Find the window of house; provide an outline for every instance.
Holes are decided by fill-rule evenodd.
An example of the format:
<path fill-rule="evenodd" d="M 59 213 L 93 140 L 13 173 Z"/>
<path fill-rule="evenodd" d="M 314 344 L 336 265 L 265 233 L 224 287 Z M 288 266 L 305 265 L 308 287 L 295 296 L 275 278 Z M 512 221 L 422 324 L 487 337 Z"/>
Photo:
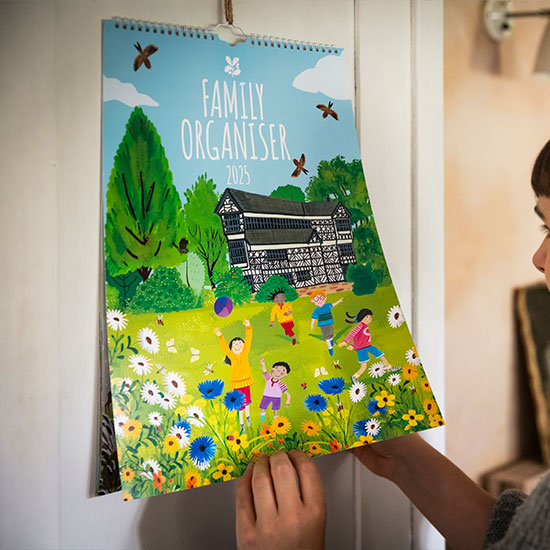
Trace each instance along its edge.
<path fill-rule="evenodd" d="M 279 249 L 275 250 L 268 250 L 266 251 L 267 255 L 267 260 L 270 261 L 275 261 L 286 260 L 288 259 L 288 255 L 287 250 L 283 249 Z"/>
<path fill-rule="evenodd" d="M 231 214 L 226 214 L 224 217 L 224 221 L 226 233 L 236 233 L 240 231 L 240 215 L 237 213 L 233 213 Z"/>
<path fill-rule="evenodd" d="M 311 276 L 310 271 L 308 270 L 301 270 L 296 273 L 296 280 L 299 282 L 305 282 L 310 280 Z"/>
<path fill-rule="evenodd" d="M 351 231 L 351 224 L 349 219 L 337 219 L 335 220 L 336 224 L 336 229 L 339 231 Z"/>
<path fill-rule="evenodd" d="M 232 264 L 242 264 L 247 262 L 246 249 L 244 241 L 229 241 L 228 245 L 230 260 Z"/>
<path fill-rule="evenodd" d="M 352 243 L 346 243 L 338 245 L 340 255 L 343 256 L 349 256 L 354 255 L 353 247 Z"/>

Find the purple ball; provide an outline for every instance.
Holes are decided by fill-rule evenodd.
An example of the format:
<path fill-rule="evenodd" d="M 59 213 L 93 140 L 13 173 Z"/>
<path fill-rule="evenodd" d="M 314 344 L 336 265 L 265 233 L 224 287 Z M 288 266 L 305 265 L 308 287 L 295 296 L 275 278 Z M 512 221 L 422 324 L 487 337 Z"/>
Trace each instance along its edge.
<path fill-rule="evenodd" d="M 215 300 L 214 306 L 214 310 L 216 314 L 220 317 L 226 317 L 230 315 L 233 309 L 233 301 L 228 297 L 223 296 Z"/>

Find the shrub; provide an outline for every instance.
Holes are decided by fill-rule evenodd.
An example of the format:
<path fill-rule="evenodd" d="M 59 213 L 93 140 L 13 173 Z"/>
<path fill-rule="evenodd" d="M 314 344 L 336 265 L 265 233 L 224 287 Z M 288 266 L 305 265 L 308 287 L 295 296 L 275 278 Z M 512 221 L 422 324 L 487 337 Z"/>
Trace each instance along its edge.
<path fill-rule="evenodd" d="M 250 287 L 244 278 L 242 268 L 235 267 L 217 274 L 215 272 L 213 277 L 215 285 L 215 296 L 218 298 L 224 296 L 230 297 L 237 306 L 251 301 L 251 291 Z"/>
<path fill-rule="evenodd" d="M 377 287 L 377 277 L 370 263 L 363 265 L 357 265 L 353 264 L 349 265 L 346 274 L 346 280 L 353 283 L 352 291 L 357 296 L 375 293 L 374 292 Z"/>
<path fill-rule="evenodd" d="M 199 255 L 193 252 L 189 252 L 187 255 L 186 261 L 181 264 L 177 268 L 183 283 L 187 286 L 190 287 L 196 297 L 197 303 L 199 299 L 205 283 L 206 271 L 204 264 Z"/>
<path fill-rule="evenodd" d="M 184 286 L 182 281 L 176 268 L 158 267 L 153 272 L 148 279 L 139 286 L 134 297 L 131 301 L 128 310 L 135 313 L 179 311 L 189 309 L 193 307 L 196 300 L 192 290 L 188 287 Z"/>
<path fill-rule="evenodd" d="M 299 296 L 298 292 L 288 283 L 287 279 L 279 275 L 272 275 L 265 283 L 261 285 L 255 297 L 255 301 L 260 302 L 267 302 L 272 301 L 276 293 L 284 292 L 286 300 L 288 302 L 296 300 Z"/>
<path fill-rule="evenodd" d="M 107 284 L 105 286 L 105 293 L 106 305 L 107 309 L 117 309 L 125 306 L 120 303 L 120 292 L 117 288 Z"/>

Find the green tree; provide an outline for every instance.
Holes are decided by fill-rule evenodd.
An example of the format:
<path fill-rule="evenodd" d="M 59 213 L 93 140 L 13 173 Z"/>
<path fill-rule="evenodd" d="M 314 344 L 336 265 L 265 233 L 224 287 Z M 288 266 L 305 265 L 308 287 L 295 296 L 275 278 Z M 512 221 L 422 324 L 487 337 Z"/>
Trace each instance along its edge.
<path fill-rule="evenodd" d="M 241 305 L 250 301 L 252 296 L 250 287 L 244 278 L 242 268 L 235 267 L 228 270 L 214 274 L 214 280 L 216 284 L 215 291 L 216 298 L 224 296 L 231 298 L 236 305 Z"/>
<path fill-rule="evenodd" d="M 307 200 L 312 201 L 341 201 L 350 212 L 352 225 L 356 227 L 367 223 L 372 215 L 372 211 L 366 187 L 362 164 L 358 158 L 347 163 L 342 156 L 338 156 L 329 161 L 323 160 L 318 164 L 317 176 L 311 177 L 306 192 Z"/>
<path fill-rule="evenodd" d="M 215 288 L 215 282 L 213 278 L 213 273 L 223 271 L 228 268 L 227 259 L 228 245 L 223 231 L 221 219 L 215 212 L 219 197 L 212 179 L 207 179 L 207 174 L 199 176 L 192 188 L 186 190 L 184 194 L 186 201 L 183 210 L 185 224 L 189 241 L 189 250 L 197 253 L 203 261 L 207 271 L 207 276 L 211 285 Z"/>
<path fill-rule="evenodd" d="M 389 272 L 384 256 L 380 241 L 373 222 L 368 225 L 364 225 L 354 228 L 353 233 L 353 241 L 357 262 L 359 264 L 366 264 L 370 262 L 374 271 L 377 275 L 378 281 L 380 285 L 386 285 L 391 283 Z"/>
<path fill-rule="evenodd" d="M 273 190 L 270 196 L 272 197 L 301 202 L 305 202 L 306 198 L 303 191 L 300 187 L 293 185 L 289 184 L 284 186 L 280 186 Z"/>
<path fill-rule="evenodd" d="M 191 289 L 183 284 L 176 268 L 159 267 L 154 270 L 149 278 L 139 286 L 137 291 L 130 303 L 128 310 L 135 313 L 180 311 L 193 308 L 196 300 Z"/>
<path fill-rule="evenodd" d="M 172 180 L 172 176 L 161 140 L 154 126 L 137 106 L 132 112 L 126 126 L 126 132 L 117 150 L 107 189 L 107 211 L 105 231 L 105 243 L 108 268 L 113 277 L 135 271 L 139 273 L 144 282 L 154 268 L 160 266 L 177 266 L 183 259 L 183 254 L 187 252 L 180 198 Z"/>
<path fill-rule="evenodd" d="M 352 292 L 357 296 L 375 293 L 377 286 L 377 277 L 370 263 L 366 265 L 357 265 L 353 264 L 349 265 L 346 274 L 346 280 L 353 283 Z"/>
<path fill-rule="evenodd" d="M 203 262 L 199 256 L 199 255 L 194 252 L 189 252 L 186 257 L 186 261 L 179 265 L 177 269 L 184 284 L 192 289 L 197 301 L 200 299 L 205 282 L 206 271 Z"/>
<path fill-rule="evenodd" d="M 119 291 L 119 303 L 118 307 L 123 309 L 127 307 L 130 301 L 134 296 L 139 285 L 143 280 L 137 271 L 131 271 L 120 275 L 114 276 L 110 273 L 113 268 L 112 262 L 107 262 L 106 269 L 106 280 L 107 284 L 115 288 Z"/>
<path fill-rule="evenodd" d="M 299 296 L 298 292 L 288 282 L 286 278 L 279 275 L 272 275 L 265 283 L 261 285 L 255 297 L 255 301 L 263 303 L 272 301 L 276 293 L 283 292 L 285 295 L 285 300 L 289 302 L 296 300 Z"/>

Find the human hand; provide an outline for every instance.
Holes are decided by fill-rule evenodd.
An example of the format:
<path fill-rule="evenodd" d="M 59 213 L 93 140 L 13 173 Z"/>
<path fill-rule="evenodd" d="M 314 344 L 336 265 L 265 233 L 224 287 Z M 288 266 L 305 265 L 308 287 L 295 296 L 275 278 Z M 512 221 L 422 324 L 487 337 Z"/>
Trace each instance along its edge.
<path fill-rule="evenodd" d="M 353 351 L 353 349 L 354 349 L 352 345 L 349 345 L 347 348 L 348 350 Z"/>
<path fill-rule="evenodd" d="M 222 335 L 222 334 L 219 328 L 214 328 L 214 330 L 213 330 L 216 336 L 218 336 L 218 337 Z"/>
<path fill-rule="evenodd" d="M 340 343 L 337 345 L 340 347 L 342 347 L 347 345 L 347 342 L 344 341 Z"/>
<path fill-rule="evenodd" d="M 236 530 L 237 546 L 239 550 L 293 550 L 297 549 L 316 550 L 324 548 L 326 520 L 326 507 L 323 489 L 317 468 L 305 453 L 294 450 L 287 454 L 278 452 L 269 457 L 262 455 L 254 465 L 249 465 L 243 476 L 239 479 L 236 498 Z"/>
<path fill-rule="evenodd" d="M 246 327 L 250 327 L 250 325 L 251 325 L 249 320 L 243 320 L 243 325 Z"/>
<path fill-rule="evenodd" d="M 287 316 L 289 316 L 293 313 L 289 311 L 286 312 L 282 315 Z"/>

